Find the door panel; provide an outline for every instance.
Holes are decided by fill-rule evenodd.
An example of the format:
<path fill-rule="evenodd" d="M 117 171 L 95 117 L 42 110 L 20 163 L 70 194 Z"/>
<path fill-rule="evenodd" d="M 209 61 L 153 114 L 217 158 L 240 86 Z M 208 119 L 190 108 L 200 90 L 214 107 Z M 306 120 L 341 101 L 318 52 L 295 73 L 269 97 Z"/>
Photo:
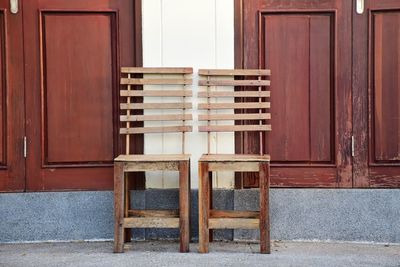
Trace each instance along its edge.
<path fill-rule="evenodd" d="M 371 76 L 373 83 L 371 87 L 372 91 L 370 96 L 372 103 L 373 117 L 371 121 L 372 131 L 371 140 L 374 144 L 374 149 L 371 149 L 372 154 L 371 163 L 379 164 L 384 162 L 397 164 L 400 163 L 400 85 L 400 49 L 400 11 L 393 12 L 372 12 L 372 27 L 373 57 L 373 62 Z"/>
<path fill-rule="evenodd" d="M 354 77 L 353 81 L 354 93 L 354 133 L 356 144 L 354 163 L 354 175 L 355 185 L 359 187 L 400 187 L 400 60 L 400 5 L 399 1 L 387 0 L 379 1 L 371 0 L 365 2 L 365 9 L 363 14 L 354 14 L 354 40 L 353 45 Z"/>
<path fill-rule="evenodd" d="M 315 1 L 285 1 L 259 0 L 257 1 L 237 1 L 242 9 L 242 32 L 238 34 L 244 41 L 235 48 L 242 51 L 242 59 L 236 61 L 237 67 L 252 68 L 261 67 L 271 69 L 271 94 L 272 132 L 268 133 L 265 151 L 270 153 L 272 160 L 271 181 L 273 186 L 294 187 L 352 187 L 351 146 L 351 12 L 352 8 L 351 1 L 341 0 Z M 258 151 L 259 144 L 254 136 L 250 134 L 244 137 L 236 136 L 236 153 L 252 153 Z M 253 187 L 258 185 L 258 179 L 252 174 L 246 174 L 243 180 L 243 187 Z"/>
<path fill-rule="evenodd" d="M 268 36 L 265 41 L 265 54 L 266 64 L 269 68 L 274 70 L 273 84 L 274 93 L 270 100 L 275 104 L 271 106 L 272 118 L 271 122 L 274 128 L 270 135 L 269 151 L 275 162 L 314 162 L 331 163 L 333 159 L 332 154 L 334 141 L 330 125 L 334 123 L 332 116 L 332 94 L 334 90 L 331 80 L 334 63 L 330 56 L 332 52 L 331 37 L 332 20 L 330 15 L 308 14 L 288 15 L 272 14 L 263 16 L 263 25 L 265 25 L 264 38 Z"/>
<path fill-rule="evenodd" d="M 25 160 L 23 156 L 24 119 L 24 99 L 23 54 L 22 15 L 20 11 L 16 14 L 11 14 L 9 7 L 9 1 L 1 0 L 0 3 L 0 191 L 23 191 L 25 188 Z"/>
<path fill-rule="evenodd" d="M 328 162 L 332 163 L 335 161 L 334 156 L 335 147 L 334 132 L 335 119 L 334 114 L 334 76 L 333 78 L 335 64 L 333 55 L 335 54 L 333 42 L 334 44 L 334 13 L 323 15 L 316 15 L 310 16 L 310 43 L 309 48 L 310 52 L 309 65 L 310 85 L 309 90 L 310 98 L 309 111 L 310 121 L 309 125 L 310 147 L 310 162 Z"/>
<path fill-rule="evenodd" d="M 42 109 L 44 119 L 42 127 L 44 128 L 43 141 L 45 145 L 44 165 L 53 165 L 62 164 L 66 166 L 72 164 L 105 163 L 111 163 L 113 159 L 113 134 L 112 103 L 115 80 L 113 69 L 115 69 L 113 52 L 115 48 L 112 38 L 115 22 L 115 13 L 42 12 L 43 71 L 42 78 L 43 82 L 44 98 Z"/>
<path fill-rule="evenodd" d="M 0 162 L 1 166 L 6 166 L 6 149 L 7 145 L 4 138 L 7 136 L 6 132 L 5 122 L 8 120 L 4 120 L 4 115 L 7 115 L 6 108 L 6 104 L 4 101 L 4 96 L 7 95 L 6 92 L 7 87 L 6 86 L 6 74 L 5 72 L 6 68 L 5 51 L 6 45 L 5 40 L 6 42 L 5 35 L 6 31 L 5 24 L 6 26 L 5 17 L 5 12 L 4 10 L 0 12 L 0 52 L 1 50 L 0 57 L 0 67 L 1 65 L 0 78 L 1 83 L 0 86 Z"/>
<path fill-rule="evenodd" d="M 46 190 L 72 190 L 112 189 L 113 182 L 113 159 L 119 152 L 121 145 L 118 138 L 119 66 L 134 66 L 137 62 L 135 56 L 135 6 L 138 1 L 112 0 L 89 1 L 71 0 L 54 1 L 50 0 L 25 1 L 24 5 L 26 70 L 25 79 L 30 82 L 26 84 L 27 99 L 26 103 L 27 113 L 28 156 L 27 161 L 27 189 L 31 191 Z M 143 146 L 137 146 L 133 152 L 140 152 Z"/>

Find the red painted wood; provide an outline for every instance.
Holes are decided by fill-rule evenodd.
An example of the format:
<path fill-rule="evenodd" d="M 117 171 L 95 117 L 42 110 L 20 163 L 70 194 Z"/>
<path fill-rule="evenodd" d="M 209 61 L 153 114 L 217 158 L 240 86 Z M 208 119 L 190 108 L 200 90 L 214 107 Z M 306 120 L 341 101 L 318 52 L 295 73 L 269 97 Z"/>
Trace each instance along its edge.
<path fill-rule="evenodd" d="M 385 167 L 371 167 L 369 168 L 369 172 L 370 186 L 376 188 L 400 188 L 400 173 L 399 168 L 398 166 L 394 166 L 392 167 L 389 166 Z"/>
<path fill-rule="evenodd" d="M 331 32 L 329 29 L 333 22 L 333 16 L 317 16 L 311 16 L 309 21 L 310 31 L 310 44 L 309 48 L 310 52 L 309 74 L 310 86 L 309 116 L 310 116 L 309 132 L 310 142 L 310 162 L 332 162 L 334 158 L 333 152 L 334 150 L 334 140 L 332 139 L 334 135 L 334 120 L 333 101 L 334 91 L 333 76 L 334 72 L 333 65 L 333 48 Z"/>
<path fill-rule="evenodd" d="M 292 187 L 352 187 L 351 146 L 351 27 L 352 5 L 351 1 L 337 0 L 315 1 L 274 1 L 270 0 L 244 1 L 237 0 L 234 7 L 243 9 L 236 11 L 236 28 L 237 36 L 242 36 L 242 42 L 236 41 L 236 67 L 250 68 L 265 67 L 271 70 L 271 94 L 272 132 L 267 135 L 266 150 L 272 157 L 271 184 L 275 186 Z M 236 153 L 250 153 L 258 150 L 259 145 L 255 137 L 236 135 Z M 236 178 L 236 182 L 244 187 L 254 187 L 258 185 L 258 177 L 247 173 L 244 180 Z"/>
<path fill-rule="evenodd" d="M 354 15 L 353 26 L 353 60 L 354 64 L 353 83 L 354 92 L 353 94 L 354 116 L 353 120 L 356 152 L 354 160 L 354 186 L 361 187 L 400 188 L 400 99 L 400 54 L 399 50 L 400 40 L 400 5 L 399 1 L 387 0 L 380 1 L 374 0 L 366 1 L 365 10 L 363 14 Z"/>
<path fill-rule="evenodd" d="M 372 42 L 374 43 L 373 55 L 373 72 L 371 74 L 373 81 L 373 91 L 370 97 L 373 99 L 373 125 L 372 129 L 374 133 L 372 137 L 374 144 L 374 152 L 372 156 L 372 162 L 378 162 L 383 161 L 400 163 L 400 76 L 399 78 L 400 70 L 400 30 L 400 11 L 386 13 L 377 13 L 373 15 L 373 28 L 374 33 Z"/>
<path fill-rule="evenodd" d="M 113 117 L 112 106 L 113 90 L 117 90 L 113 81 L 113 63 L 112 32 L 110 27 L 114 22 L 114 15 L 101 13 L 87 14 L 54 14 L 45 12 L 42 17 L 45 27 L 43 32 L 44 36 L 43 45 L 45 54 L 43 79 L 45 84 L 43 90 L 46 96 L 42 108 L 44 112 L 44 130 L 43 137 L 45 144 L 44 152 L 45 164 L 61 164 L 88 162 L 113 162 Z"/>
<path fill-rule="evenodd" d="M 318 187 L 331 188 L 337 187 L 337 172 L 334 168 L 330 167 L 322 168 L 310 168 L 309 166 L 290 168 L 286 167 L 275 166 L 274 170 L 271 174 L 271 185 L 274 187 L 298 187 L 302 188 L 315 187 L 318 185 Z"/>
<path fill-rule="evenodd" d="M 265 42 L 265 66 L 272 70 L 272 81 L 270 89 L 273 93 L 271 95 L 271 123 L 273 130 L 269 135 L 269 146 L 267 149 L 274 161 L 282 162 L 299 161 L 310 161 L 310 115 L 309 110 L 310 90 L 310 66 L 309 62 L 310 56 L 310 32 L 309 17 L 304 15 L 265 15 L 263 19 Z M 299 64 L 292 64 L 297 61 Z"/>
<path fill-rule="evenodd" d="M 118 141 L 118 94 L 119 70 L 120 66 L 135 66 L 138 61 L 135 54 L 136 49 L 135 42 L 139 43 L 134 34 L 137 11 L 135 6 L 139 1 L 114 0 L 110 1 L 103 0 L 92 2 L 73 0 L 54 1 L 49 0 L 24 1 L 25 64 L 26 96 L 27 122 L 27 134 L 29 142 L 29 151 L 27 161 L 27 187 L 28 191 L 111 189 L 113 184 L 113 158 L 118 155 L 123 143 Z M 143 148 L 140 137 L 134 141 L 136 152 L 141 152 Z"/>
<path fill-rule="evenodd" d="M 23 39 L 22 28 L 23 26 L 22 13 L 11 14 L 9 8 L 9 1 L 3 0 L 0 3 L 0 108 L 0 192 L 5 191 L 23 191 L 25 188 L 25 161 L 23 157 L 23 142 L 25 118 L 23 104 L 24 95 L 23 58 Z"/>
<path fill-rule="evenodd" d="M 6 129 L 5 124 L 8 121 L 4 117 L 5 114 L 7 114 L 6 109 L 6 103 L 4 102 L 4 98 L 6 94 L 6 75 L 4 66 L 6 66 L 6 59 L 4 54 L 0 52 L 0 64 L 2 67 L 2 71 L 0 71 L 0 81 L 2 81 L 0 86 L 0 109 L 1 113 L 0 120 L 0 159 L 1 165 L 6 165 L 6 153 L 7 155 L 6 149 L 7 145 L 4 139 L 6 135 L 5 133 Z M 7 31 L 5 23 L 5 15 L 3 11 L 0 15 L 0 47 L 1 51 L 5 51 L 6 45 L 5 32 Z"/>

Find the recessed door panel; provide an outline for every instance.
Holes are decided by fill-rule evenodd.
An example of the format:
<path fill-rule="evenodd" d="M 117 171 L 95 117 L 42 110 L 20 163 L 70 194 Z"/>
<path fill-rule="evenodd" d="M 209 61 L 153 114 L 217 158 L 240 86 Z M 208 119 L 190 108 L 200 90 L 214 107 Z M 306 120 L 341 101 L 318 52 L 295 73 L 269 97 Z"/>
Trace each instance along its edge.
<path fill-rule="evenodd" d="M 7 115 L 5 98 L 7 95 L 7 86 L 6 71 L 7 67 L 6 62 L 6 31 L 5 24 L 6 26 L 5 17 L 5 10 L 0 11 L 0 166 L 3 167 L 7 166 L 7 141 L 5 137 L 7 136 Z"/>
<path fill-rule="evenodd" d="M 382 163 L 400 163 L 400 11 L 392 11 L 390 12 L 372 12 L 372 36 L 373 48 L 371 58 L 373 60 L 371 77 L 372 81 L 371 100 L 373 115 L 371 122 L 372 130 L 372 139 L 373 145 L 371 163 L 377 164 Z"/>
<path fill-rule="evenodd" d="M 42 126 L 44 130 L 43 142 L 45 146 L 44 165 L 76 165 L 92 163 L 112 163 L 114 153 L 113 138 L 113 94 L 117 89 L 115 85 L 115 59 L 113 62 L 115 47 L 115 26 L 115 13 L 65 12 L 42 12 L 42 55 L 43 105 L 42 109 L 44 121 Z"/>
<path fill-rule="evenodd" d="M 263 25 L 265 29 L 263 37 L 265 41 L 265 64 L 267 68 L 273 70 L 271 91 L 275 92 L 271 96 L 272 105 L 271 110 L 273 115 L 271 122 L 274 128 L 270 135 L 269 150 L 274 162 L 281 162 L 334 163 L 332 152 L 334 148 L 334 133 L 332 133 L 334 122 L 333 94 L 334 90 L 332 79 L 334 67 L 334 59 L 330 56 L 334 54 L 333 38 L 334 20 L 333 14 L 294 13 L 290 14 L 275 13 L 263 15 Z"/>

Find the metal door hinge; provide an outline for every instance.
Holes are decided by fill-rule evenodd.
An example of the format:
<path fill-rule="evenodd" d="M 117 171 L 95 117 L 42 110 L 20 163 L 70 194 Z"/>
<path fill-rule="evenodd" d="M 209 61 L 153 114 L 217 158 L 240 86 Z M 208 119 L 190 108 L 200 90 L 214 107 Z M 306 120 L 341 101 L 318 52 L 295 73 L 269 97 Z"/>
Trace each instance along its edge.
<path fill-rule="evenodd" d="M 359 14 L 363 14 L 364 12 L 364 0 L 356 0 L 356 13 Z"/>
<path fill-rule="evenodd" d="M 355 140 L 353 135 L 351 138 L 351 154 L 353 158 L 355 155 Z"/>
<path fill-rule="evenodd" d="M 23 153 L 25 159 L 27 156 L 27 138 L 25 135 L 23 138 Z"/>
<path fill-rule="evenodd" d="M 18 3 L 19 5 L 18 1 L 20 0 L 10 0 L 10 12 L 13 14 L 17 14 L 19 10 Z"/>

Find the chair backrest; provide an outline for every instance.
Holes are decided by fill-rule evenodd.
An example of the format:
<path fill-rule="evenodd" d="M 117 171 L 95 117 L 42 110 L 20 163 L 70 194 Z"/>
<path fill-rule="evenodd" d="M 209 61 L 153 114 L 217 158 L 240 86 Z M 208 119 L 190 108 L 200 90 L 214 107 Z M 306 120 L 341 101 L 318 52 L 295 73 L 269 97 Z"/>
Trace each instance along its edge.
<path fill-rule="evenodd" d="M 260 154 L 263 155 L 263 132 L 271 130 L 271 125 L 266 122 L 271 119 L 271 114 L 266 110 L 270 109 L 270 102 L 265 100 L 270 97 L 270 91 L 266 89 L 270 84 L 270 80 L 266 80 L 266 76 L 270 76 L 270 70 L 262 69 L 199 69 L 199 85 L 206 88 L 198 93 L 198 98 L 207 98 L 207 103 L 202 103 L 198 105 L 198 110 L 206 110 L 208 114 L 199 115 L 199 121 L 207 121 L 207 125 L 199 126 L 199 132 L 208 132 L 208 153 L 210 153 L 210 132 L 259 132 L 260 144 Z M 225 110 L 233 110 L 235 114 L 215 114 L 217 110 Z M 234 121 L 234 125 L 215 125 L 219 121 Z M 235 98 L 235 103 L 228 103 L 220 100 L 228 97 Z"/>
<path fill-rule="evenodd" d="M 193 68 L 152 68 L 130 67 L 121 67 L 121 87 L 120 94 L 121 98 L 120 109 L 126 114 L 120 115 L 121 124 L 126 127 L 120 127 L 120 134 L 126 135 L 126 154 L 129 154 L 130 149 L 130 135 L 135 134 L 160 133 L 182 133 L 182 153 L 185 153 L 185 132 L 192 132 L 192 126 L 186 125 L 186 121 L 192 121 L 192 114 L 186 110 L 192 109 L 192 103 L 187 101 L 186 97 L 192 97 L 192 91 L 191 89 Z M 135 127 L 134 122 L 145 122 L 147 121 L 177 121 L 176 125 L 170 126 L 146 127 Z M 136 97 L 145 98 L 156 98 L 173 97 L 175 102 L 166 103 L 154 102 L 135 103 L 132 99 Z M 133 114 L 138 110 L 159 110 L 162 114 L 142 115 L 137 115 Z M 180 110 L 179 114 L 168 114 L 164 110 Z M 149 85 L 152 89 L 146 89 Z"/>

